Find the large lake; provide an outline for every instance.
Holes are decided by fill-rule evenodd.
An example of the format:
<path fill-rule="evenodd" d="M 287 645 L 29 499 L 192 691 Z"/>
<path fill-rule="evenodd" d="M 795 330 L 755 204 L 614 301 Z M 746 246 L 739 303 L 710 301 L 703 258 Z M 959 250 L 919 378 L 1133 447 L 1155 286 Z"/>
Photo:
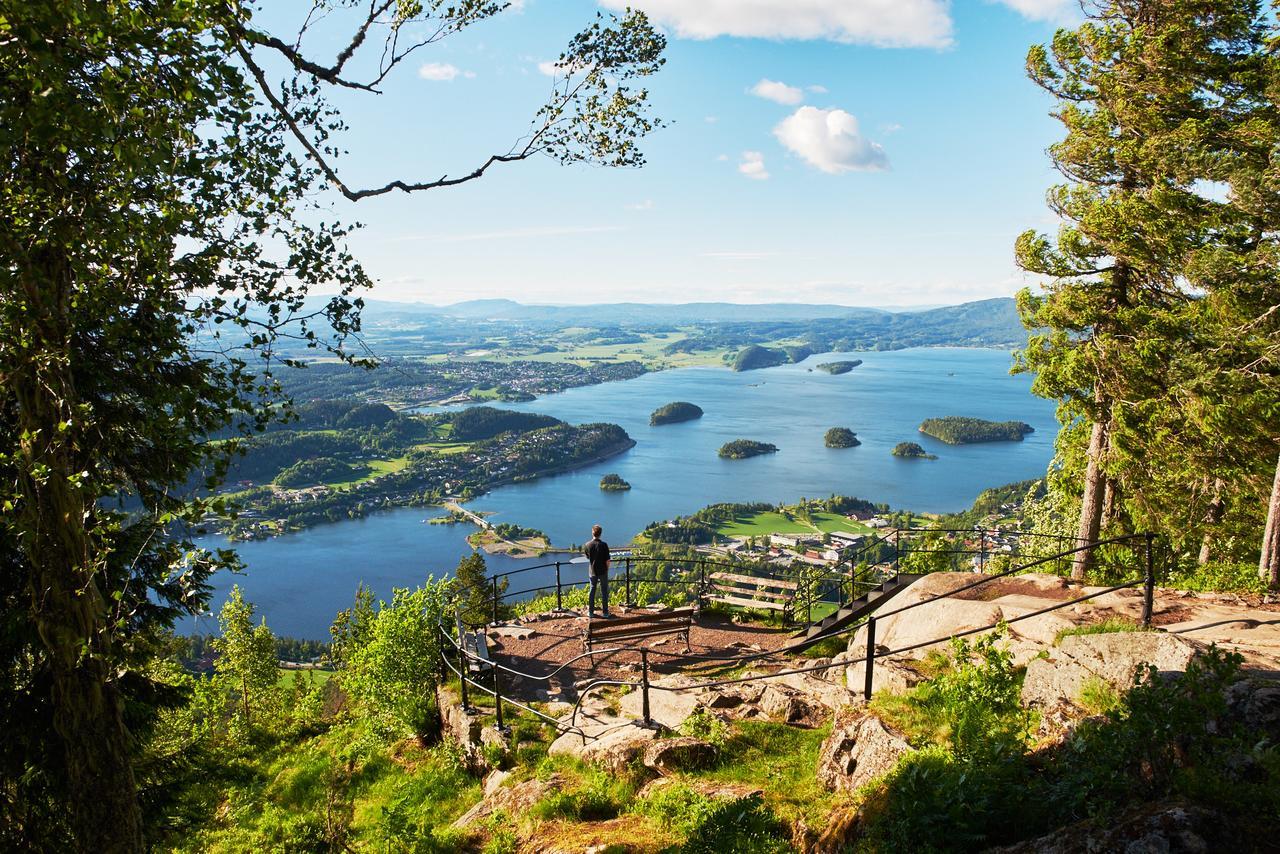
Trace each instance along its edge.
<path fill-rule="evenodd" d="M 938 512 L 965 509 L 984 488 L 1042 475 L 1051 457 L 1057 428 L 1053 403 L 1032 396 L 1028 376 L 1009 376 L 1010 353 L 984 349 L 932 348 L 884 352 L 814 355 L 801 364 L 739 373 L 720 368 L 692 368 L 653 373 L 631 380 L 571 390 L 507 408 L 546 413 L 573 423 L 608 421 L 622 425 L 638 444 L 627 453 L 581 470 L 498 489 L 471 502 L 471 509 L 494 512 L 493 518 L 543 529 L 560 545 L 588 540 L 590 524 L 600 522 L 613 545 L 623 544 L 652 521 L 689 513 L 715 501 L 785 501 L 842 493 L 917 511 Z M 277 634 L 326 639 L 334 612 L 349 605 L 359 582 L 388 598 L 393 587 L 419 584 L 427 575 L 447 575 L 469 548 L 463 539 L 473 528 L 422 524 L 438 511 L 408 507 L 237 547 L 249 569 L 243 576 L 216 579 L 215 609 L 232 583 L 239 583 Z M 922 419 L 946 415 L 1027 421 L 1037 430 L 1023 441 L 950 446 L 917 433 Z M 703 419 L 651 428 L 648 415 L 659 406 L 680 399 L 703 407 Z M 779 453 L 743 460 L 721 460 L 716 453 L 721 444 L 740 437 L 777 444 Z M 831 426 L 847 426 L 857 433 L 862 446 L 834 451 L 823 446 L 823 434 Z M 905 439 L 920 442 L 937 460 L 905 460 L 890 456 L 891 447 Z M 863 359 L 863 365 L 834 377 L 812 366 L 836 359 Z M 632 484 L 630 492 L 603 492 L 597 487 L 601 475 L 614 471 Z M 491 574 L 540 562 L 488 557 Z M 185 625 L 188 630 L 213 631 L 217 622 L 208 617 Z M 205 545 L 226 545 L 221 537 L 208 537 Z"/>

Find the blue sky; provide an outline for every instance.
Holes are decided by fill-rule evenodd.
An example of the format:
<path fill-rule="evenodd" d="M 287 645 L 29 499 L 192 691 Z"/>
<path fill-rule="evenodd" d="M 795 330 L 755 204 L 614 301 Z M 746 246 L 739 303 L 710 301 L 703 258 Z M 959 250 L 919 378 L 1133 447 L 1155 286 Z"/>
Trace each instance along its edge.
<path fill-rule="evenodd" d="M 1030 281 L 1013 264 L 1013 239 L 1025 228 L 1052 229 L 1043 193 L 1057 179 L 1043 150 L 1061 135 L 1048 98 L 1024 77 L 1023 62 L 1028 45 L 1047 41 L 1069 13 L 1059 0 L 967 0 L 953 4 L 938 0 L 630 0 L 650 13 L 670 37 L 666 66 L 649 84 L 654 112 L 672 124 L 644 141 L 649 165 L 635 170 L 561 166 L 545 157 L 496 169 L 480 181 L 449 189 L 334 205 L 342 217 L 366 223 L 352 245 L 378 283 L 372 298 L 441 303 L 500 296 L 533 303 L 640 301 L 823 302 L 872 306 L 937 305 L 1010 294 Z M 412 56 L 379 96 L 343 95 L 338 101 L 350 123 L 342 172 L 351 185 L 381 183 L 393 177 L 421 179 L 467 171 L 520 136 L 552 85 L 540 70 L 608 0 L 526 0 L 522 5 Z"/>

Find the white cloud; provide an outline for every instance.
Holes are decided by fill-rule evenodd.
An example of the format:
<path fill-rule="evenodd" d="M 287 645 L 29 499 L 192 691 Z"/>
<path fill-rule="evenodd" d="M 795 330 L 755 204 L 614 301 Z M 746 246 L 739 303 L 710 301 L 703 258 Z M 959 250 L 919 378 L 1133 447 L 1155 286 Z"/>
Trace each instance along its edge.
<path fill-rule="evenodd" d="M 709 116 L 711 115 L 704 117 L 704 121 L 709 124 L 716 124 L 719 120 L 719 116 Z"/>
<path fill-rule="evenodd" d="M 1079 5 L 1078 0 L 997 0 L 995 1 L 1016 11 L 1024 17 L 1032 20 L 1056 23 L 1068 23 L 1079 17 Z"/>
<path fill-rule="evenodd" d="M 646 211 L 654 209 L 655 205 L 652 199 L 645 199 L 643 202 L 627 204 L 625 209 L 636 211 Z"/>
<path fill-rule="evenodd" d="M 810 40 L 815 39 L 889 47 L 946 47 L 952 43 L 952 30 L 948 0 L 598 0 L 604 7 L 620 10 L 628 6 L 642 10 L 658 23 L 672 29 L 682 38 L 705 39 L 723 36 Z"/>
<path fill-rule="evenodd" d="M 728 154 L 721 153 L 716 157 L 716 161 L 725 162 L 729 160 Z"/>
<path fill-rule="evenodd" d="M 818 94 L 826 94 L 829 90 L 824 86 L 817 84 L 813 84 L 806 87 L 806 89 L 810 92 Z"/>
<path fill-rule="evenodd" d="M 540 73 L 552 77 L 556 76 L 560 69 L 556 61 L 552 60 L 547 61 L 542 61 L 537 63 L 537 67 Z"/>
<path fill-rule="evenodd" d="M 431 62 L 423 64 L 418 71 L 418 76 L 424 80 L 439 81 L 451 81 L 458 77 L 475 78 L 474 72 L 462 70 L 452 64 Z"/>
<path fill-rule="evenodd" d="M 796 87 L 790 86 L 782 82 L 762 78 L 752 88 L 748 90 L 750 94 L 785 105 L 798 105 L 805 99 L 802 90 Z"/>
<path fill-rule="evenodd" d="M 889 123 L 881 125 L 880 128 L 881 132 L 887 134 L 895 133 L 903 129 L 903 125 L 896 123 Z"/>
<path fill-rule="evenodd" d="M 754 180 L 765 180 L 770 177 L 764 162 L 763 154 L 758 151 L 743 151 L 742 159 L 738 166 L 738 171 L 743 175 Z"/>
<path fill-rule="evenodd" d="M 824 110 L 805 105 L 774 127 L 774 134 L 786 148 L 820 170 L 832 174 L 854 171 L 883 171 L 889 168 L 888 158 L 882 147 L 861 135 L 856 117 L 843 110 L 837 109 Z"/>

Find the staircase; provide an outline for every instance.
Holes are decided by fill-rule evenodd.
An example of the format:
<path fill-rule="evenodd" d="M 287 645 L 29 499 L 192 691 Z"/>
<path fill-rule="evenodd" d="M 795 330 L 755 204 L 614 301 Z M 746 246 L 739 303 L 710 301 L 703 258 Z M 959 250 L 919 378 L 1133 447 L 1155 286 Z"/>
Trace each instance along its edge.
<path fill-rule="evenodd" d="M 844 628 L 881 607 L 923 576 L 916 574 L 899 573 L 846 604 L 834 613 L 810 625 L 794 636 L 803 640 L 811 640 L 815 643 L 824 636 Z"/>

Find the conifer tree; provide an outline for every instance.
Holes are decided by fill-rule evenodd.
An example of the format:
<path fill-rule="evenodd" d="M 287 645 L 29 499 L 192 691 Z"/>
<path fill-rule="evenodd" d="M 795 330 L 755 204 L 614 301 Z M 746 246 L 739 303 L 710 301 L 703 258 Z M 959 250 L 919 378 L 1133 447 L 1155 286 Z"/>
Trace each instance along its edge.
<path fill-rule="evenodd" d="M 1089 7 L 1089 21 L 1076 30 L 1058 31 L 1050 47 L 1033 46 L 1026 61 L 1030 77 L 1058 100 L 1055 116 L 1066 126 L 1067 136 L 1049 150 L 1056 166 L 1070 183 L 1050 190 L 1049 206 L 1064 221 L 1055 241 L 1030 231 L 1018 238 L 1017 255 L 1022 268 L 1048 278 L 1044 294 L 1020 293 L 1019 308 L 1031 335 L 1019 367 L 1036 372 L 1035 391 L 1059 401 L 1059 417 L 1065 426 L 1058 448 L 1067 471 L 1080 471 L 1078 539 L 1086 544 L 1097 540 L 1108 517 L 1122 525 L 1134 507 L 1143 507 L 1145 485 L 1140 468 L 1131 463 L 1159 450 L 1146 405 L 1170 387 L 1172 361 L 1194 315 L 1199 293 L 1187 274 L 1218 245 L 1236 241 L 1243 225 L 1237 210 L 1202 193 L 1202 182 L 1224 181 L 1237 152 L 1233 135 L 1252 110 L 1255 94 L 1239 78 L 1259 56 L 1263 30 L 1259 4 L 1237 0 L 1105 0 Z M 1083 579 L 1093 554 L 1088 546 L 1077 554 L 1072 576 Z"/>

